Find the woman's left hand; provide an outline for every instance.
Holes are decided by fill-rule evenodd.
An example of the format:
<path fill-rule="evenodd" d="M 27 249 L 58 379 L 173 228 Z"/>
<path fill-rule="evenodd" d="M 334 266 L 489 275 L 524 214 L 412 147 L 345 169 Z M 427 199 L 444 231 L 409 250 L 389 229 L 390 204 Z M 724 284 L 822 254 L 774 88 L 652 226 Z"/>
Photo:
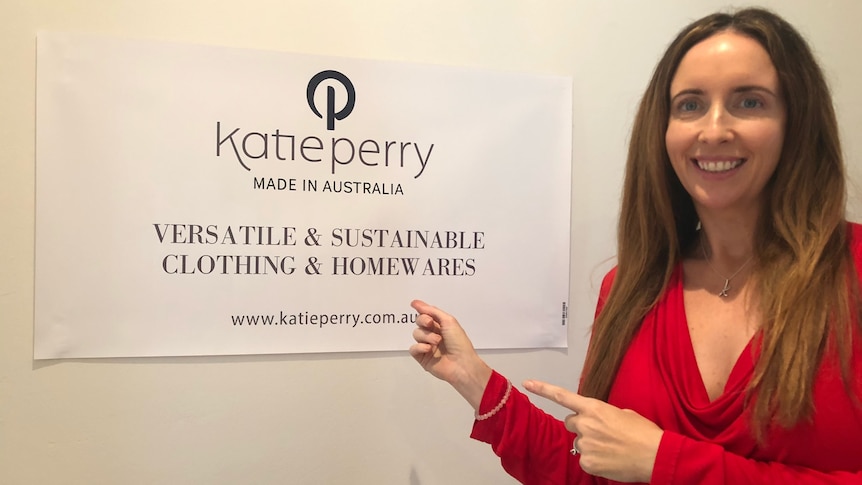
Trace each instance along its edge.
<path fill-rule="evenodd" d="M 531 392 L 555 402 L 573 411 L 565 420 L 566 428 L 577 435 L 572 446 L 580 455 L 580 466 L 586 473 L 622 482 L 649 482 L 663 431 L 655 424 L 632 410 L 621 409 L 599 400 L 585 397 L 557 386 L 538 381 L 524 381 L 524 387 Z"/>

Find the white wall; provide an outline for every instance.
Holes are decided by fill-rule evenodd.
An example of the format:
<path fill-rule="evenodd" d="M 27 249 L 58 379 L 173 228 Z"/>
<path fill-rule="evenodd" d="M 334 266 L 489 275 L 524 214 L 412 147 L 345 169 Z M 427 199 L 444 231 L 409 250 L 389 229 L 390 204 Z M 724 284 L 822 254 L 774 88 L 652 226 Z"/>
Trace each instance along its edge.
<path fill-rule="evenodd" d="M 33 362 L 35 33 L 39 30 L 85 32 L 249 48 L 568 75 L 574 77 L 574 180 L 591 181 L 573 193 L 573 209 L 585 217 L 571 228 L 580 248 L 572 253 L 571 303 L 574 309 L 569 351 L 487 352 L 486 360 L 517 382 L 531 377 L 575 387 L 599 280 L 613 254 L 613 234 L 627 138 L 634 108 L 658 57 L 673 35 L 687 22 L 726 5 L 724 1 L 556 0 L 401 0 L 249 0 L 230 2 L 199 0 L 0 0 L 0 484 L 407 484 L 411 485 L 512 483 L 486 445 L 468 439 L 472 410 L 451 390 L 422 372 L 405 353 L 84 360 Z M 834 89 L 852 181 L 858 185 L 862 177 L 862 64 L 860 60 L 862 3 L 852 0 L 766 0 L 805 33 L 816 49 Z M 860 214 L 859 191 L 852 192 L 851 214 Z M 562 417 L 564 411 L 547 405 L 548 410 Z"/>

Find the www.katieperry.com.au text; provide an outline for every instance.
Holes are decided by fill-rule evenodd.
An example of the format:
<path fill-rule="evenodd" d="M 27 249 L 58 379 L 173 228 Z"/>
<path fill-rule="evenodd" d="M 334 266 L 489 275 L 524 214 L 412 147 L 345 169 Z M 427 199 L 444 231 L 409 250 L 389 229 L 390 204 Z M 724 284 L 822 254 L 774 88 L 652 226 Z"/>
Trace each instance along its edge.
<path fill-rule="evenodd" d="M 283 326 L 316 327 L 320 328 L 329 327 L 355 328 L 359 326 L 401 324 L 415 324 L 416 314 L 400 313 L 371 313 L 361 314 L 357 313 L 323 314 L 304 312 L 288 312 L 280 311 L 279 314 L 251 314 L 231 315 L 231 321 L 234 326 Z"/>

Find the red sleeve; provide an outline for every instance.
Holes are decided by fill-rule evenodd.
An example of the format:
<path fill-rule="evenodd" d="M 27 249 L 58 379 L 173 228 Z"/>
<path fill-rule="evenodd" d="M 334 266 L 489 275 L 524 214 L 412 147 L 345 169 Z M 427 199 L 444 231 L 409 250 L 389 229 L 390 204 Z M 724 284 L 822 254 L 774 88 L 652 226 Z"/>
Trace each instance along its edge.
<path fill-rule="evenodd" d="M 566 429 L 563 422 L 549 415 L 531 403 L 526 395 L 513 388 L 506 405 L 490 419 L 474 422 L 471 438 L 491 444 L 493 450 L 500 457 L 503 468 L 511 475 L 525 485 L 566 484 L 588 484 L 605 483 L 582 471 L 579 465 L 579 456 L 572 456 L 570 451 L 575 435 Z M 479 414 L 486 413 L 495 407 L 504 396 L 508 381 L 495 370 L 487 386 L 480 405 Z M 616 271 L 616 267 L 603 278 L 595 315 L 601 311 L 607 298 Z"/>
<path fill-rule="evenodd" d="M 825 472 L 773 462 L 760 462 L 727 452 L 721 446 L 712 443 L 697 441 L 674 432 L 665 431 L 660 444 L 650 483 L 656 485 L 684 485 L 697 483 L 703 485 L 747 484 L 768 485 L 808 484 L 813 485 L 862 485 L 862 472 Z"/>
<path fill-rule="evenodd" d="M 579 466 L 579 456 L 573 456 L 570 452 L 574 435 L 566 429 L 563 422 L 549 415 L 531 403 L 526 395 L 513 388 L 506 404 L 491 418 L 474 423 L 471 438 L 491 444 L 493 450 L 500 458 L 503 468 L 511 475 L 525 485 L 595 484 L 595 478 L 583 472 Z M 486 388 L 479 410 L 480 414 L 487 412 L 495 407 L 503 396 L 507 386 L 507 380 L 495 371 Z"/>

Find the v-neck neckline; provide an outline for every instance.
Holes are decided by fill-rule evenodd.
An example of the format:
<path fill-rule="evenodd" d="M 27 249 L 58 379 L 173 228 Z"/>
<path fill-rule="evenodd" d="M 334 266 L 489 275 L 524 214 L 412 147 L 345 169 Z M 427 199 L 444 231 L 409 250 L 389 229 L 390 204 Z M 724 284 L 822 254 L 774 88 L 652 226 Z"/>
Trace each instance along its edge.
<path fill-rule="evenodd" d="M 754 365 L 753 345 L 757 334 L 751 337 L 736 359 L 722 391 L 715 399 L 710 400 L 701 370 L 698 364 L 688 323 L 688 317 L 685 311 L 683 269 L 681 261 L 676 268 L 674 276 L 676 280 L 669 286 L 677 292 L 678 314 L 683 316 L 676 321 L 682 326 L 678 329 L 684 340 L 681 351 L 684 353 L 683 358 L 693 369 L 688 388 L 694 395 L 689 396 L 691 403 L 703 408 L 709 408 L 722 405 L 729 399 L 735 399 L 739 393 L 744 392 L 748 376 L 752 373 Z"/>

